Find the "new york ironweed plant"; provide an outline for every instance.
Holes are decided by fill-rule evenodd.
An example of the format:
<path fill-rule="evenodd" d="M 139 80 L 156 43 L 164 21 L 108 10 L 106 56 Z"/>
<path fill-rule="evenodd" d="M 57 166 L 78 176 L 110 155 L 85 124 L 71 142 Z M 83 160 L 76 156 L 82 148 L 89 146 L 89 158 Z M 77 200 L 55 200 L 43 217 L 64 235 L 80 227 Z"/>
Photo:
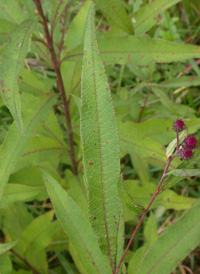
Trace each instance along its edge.
<path fill-rule="evenodd" d="M 199 69 L 200 47 L 187 42 L 198 43 L 200 1 L 196 0 L 156 0 L 152 1 L 98 0 L 77 1 L 59 0 L 0 0 L 0 86 L 1 90 L 0 111 L 0 273 L 5 274 L 149 274 L 175 274 L 184 273 L 184 269 L 196 274 L 199 270 L 200 216 L 200 191 L 198 177 L 200 173 L 200 153 L 197 143 L 200 125 L 199 113 Z"/>

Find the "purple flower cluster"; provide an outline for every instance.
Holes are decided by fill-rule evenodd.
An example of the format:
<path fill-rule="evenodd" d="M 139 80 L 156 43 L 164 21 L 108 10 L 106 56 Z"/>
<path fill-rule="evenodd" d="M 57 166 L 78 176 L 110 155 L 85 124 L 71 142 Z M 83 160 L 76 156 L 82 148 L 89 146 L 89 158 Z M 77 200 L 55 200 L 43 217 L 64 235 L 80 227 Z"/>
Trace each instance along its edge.
<path fill-rule="evenodd" d="M 181 146 L 180 152 L 179 156 L 180 155 L 183 160 L 189 160 L 193 155 L 193 150 L 191 149 L 194 149 L 197 143 L 197 139 L 193 136 L 188 136 L 183 142 Z M 186 127 L 185 123 L 181 120 L 176 120 L 173 125 L 173 128 L 175 132 L 180 132 L 186 128 Z"/>

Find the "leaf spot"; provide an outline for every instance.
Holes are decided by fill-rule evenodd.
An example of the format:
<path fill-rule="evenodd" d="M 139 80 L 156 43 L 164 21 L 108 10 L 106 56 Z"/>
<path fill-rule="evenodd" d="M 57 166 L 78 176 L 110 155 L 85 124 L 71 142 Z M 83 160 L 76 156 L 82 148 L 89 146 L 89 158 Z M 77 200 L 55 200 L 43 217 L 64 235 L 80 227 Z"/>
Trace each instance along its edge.
<path fill-rule="evenodd" d="M 106 145 L 107 144 L 110 142 L 106 141 Z"/>
<path fill-rule="evenodd" d="M 9 89 L 5 92 L 8 93 L 12 90 L 10 89 Z"/>
<path fill-rule="evenodd" d="M 95 163 L 91 162 L 89 164 L 90 166 L 94 166 L 92 165 Z"/>

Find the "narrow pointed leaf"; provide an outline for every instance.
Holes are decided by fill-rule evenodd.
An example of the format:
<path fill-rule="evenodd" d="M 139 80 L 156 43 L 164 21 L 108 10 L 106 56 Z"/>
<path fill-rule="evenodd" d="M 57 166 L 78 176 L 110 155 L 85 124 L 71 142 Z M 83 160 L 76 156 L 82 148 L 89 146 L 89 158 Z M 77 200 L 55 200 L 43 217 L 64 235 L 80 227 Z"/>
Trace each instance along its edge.
<path fill-rule="evenodd" d="M 35 99 L 31 101 L 29 106 L 24 110 L 24 129 L 25 135 L 21 135 L 17 127 L 16 122 L 13 123 L 9 129 L 8 133 L 1 147 L 0 152 L 0 201 L 1 201 L 3 194 L 5 186 L 8 180 L 10 175 L 13 171 L 17 162 L 23 153 L 31 137 L 36 126 L 46 118 L 48 114 L 48 112 L 52 106 L 56 101 L 56 95 L 52 96 L 46 96 Z"/>
<path fill-rule="evenodd" d="M 166 41 L 162 39 L 155 39 L 153 38 L 136 36 L 112 37 L 108 37 L 99 39 L 98 42 L 99 48 L 103 62 L 107 64 L 122 64 L 133 63 L 141 66 L 144 65 L 148 65 L 152 62 L 163 63 L 161 62 L 168 63 L 173 62 L 180 61 L 192 58 L 200 58 L 200 46 L 179 44 L 174 42 Z M 81 61 L 83 54 L 83 46 L 80 46 L 65 55 L 64 59 L 75 62 L 76 61 Z"/>
<path fill-rule="evenodd" d="M 134 19 L 134 26 L 135 34 L 140 35 L 140 34 L 144 34 L 147 31 L 158 22 L 158 16 L 167 9 L 181 1 L 182 0 L 156 0 L 158 1 L 153 1 L 153 2 L 147 5 L 146 5 L 133 15 Z"/>
<path fill-rule="evenodd" d="M 69 195 L 62 188 L 50 175 L 45 172 L 43 172 L 45 183 L 50 197 L 55 209 L 56 215 L 70 239 L 78 255 L 80 262 L 83 266 L 87 273 L 101 273 L 110 274 L 111 270 L 106 257 L 101 252 L 97 241 L 94 233 L 89 222 L 83 216 L 81 211 Z"/>
<path fill-rule="evenodd" d="M 24 65 L 24 60 L 27 54 L 31 34 L 34 29 L 36 25 L 36 21 L 26 20 L 17 27 L 14 32 L 10 34 L 8 41 L 4 49 L 0 66 L 0 81 L 2 93 L 3 98 L 5 103 L 9 109 L 12 115 L 16 122 L 19 129 L 22 133 L 24 132 L 21 111 L 21 102 L 20 93 L 18 85 L 18 80 L 19 74 L 22 70 Z"/>
<path fill-rule="evenodd" d="M 2 201 L 1 203 L 0 201 L 0 208 L 6 207 L 8 204 L 19 201 L 31 201 L 36 196 L 43 190 L 44 190 L 44 187 L 35 187 L 22 185 L 16 184 L 8 184 L 7 183 Z"/>
<path fill-rule="evenodd" d="M 92 10 L 92 6 L 89 12 L 86 29 L 84 49 L 85 53 L 83 62 L 82 85 L 81 124 L 81 133 L 83 152 L 83 160 L 88 191 L 89 193 L 89 207 L 91 222 L 99 241 L 102 250 L 104 254 L 110 255 L 111 266 L 115 267 L 118 249 L 118 234 L 121 210 L 121 202 L 118 196 L 117 183 L 119 179 L 120 169 L 120 160 L 118 136 L 115 115 L 111 98 L 110 90 L 104 68 L 98 52 L 98 47 L 95 36 Z"/>
<path fill-rule="evenodd" d="M 112 23 L 120 28 L 124 31 L 130 34 L 133 34 L 134 31 L 133 28 L 130 18 L 129 18 L 123 5 L 120 0 L 94 0 L 94 2 L 97 6 L 105 15 Z"/>
<path fill-rule="evenodd" d="M 175 169 L 167 173 L 167 175 L 172 175 L 180 177 L 186 177 L 199 176 L 200 174 L 200 169 Z"/>
<path fill-rule="evenodd" d="M 156 274 L 160 273 L 165 274 L 170 274 L 174 270 L 178 263 L 186 257 L 188 253 L 198 245 L 200 241 L 200 232 L 199 234 L 200 226 L 200 206 L 198 205 L 193 208 L 186 213 L 178 222 L 163 232 L 161 236 L 152 244 L 143 260 L 140 265 L 140 268 L 132 274 Z"/>

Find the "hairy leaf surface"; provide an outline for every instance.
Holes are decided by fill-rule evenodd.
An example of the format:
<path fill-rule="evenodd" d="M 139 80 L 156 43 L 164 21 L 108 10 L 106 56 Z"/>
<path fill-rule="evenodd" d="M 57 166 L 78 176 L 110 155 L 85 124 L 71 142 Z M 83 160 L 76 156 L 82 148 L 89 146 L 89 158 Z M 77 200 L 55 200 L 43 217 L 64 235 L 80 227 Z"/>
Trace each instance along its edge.
<path fill-rule="evenodd" d="M 133 36 L 123 36 L 121 37 L 109 37 L 98 39 L 98 44 L 102 59 L 106 64 L 122 64 L 133 63 L 139 65 L 148 65 L 153 62 L 162 63 L 162 62 L 169 63 L 173 62 L 180 61 L 192 58 L 200 58 L 200 47 L 193 45 L 185 45 L 160 39 L 156 39 L 147 37 Z M 83 52 L 83 46 L 81 46 L 66 54 L 65 59 L 73 62 L 82 60 Z"/>
<path fill-rule="evenodd" d="M 118 196 L 117 183 L 119 179 L 120 169 L 120 160 L 118 136 L 116 122 L 109 86 L 103 65 L 99 55 L 98 48 L 95 36 L 92 9 L 90 7 L 85 36 L 84 53 L 82 80 L 82 84 L 81 125 L 81 132 L 83 152 L 83 158 L 85 173 L 87 187 L 89 195 L 89 209 L 92 225 L 98 238 L 102 250 L 104 254 L 110 255 L 111 264 L 114 270 L 118 251 L 122 247 L 118 245 L 118 236 L 119 224 L 121 216 L 121 202 Z"/>
<path fill-rule="evenodd" d="M 111 272 L 107 259 L 101 252 L 97 241 L 94 233 L 88 221 L 83 216 L 81 211 L 72 199 L 53 178 L 47 173 L 43 172 L 45 182 L 49 195 L 54 206 L 57 217 L 61 223 L 65 231 L 69 237 L 78 255 L 77 255 L 81 263 L 84 267 L 87 273 L 101 273 L 110 274 Z"/>
<path fill-rule="evenodd" d="M 5 103 L 9 109 L 13 117 L 14 118 L 21 133 L 24 133 L 23 123 L 21 113 L 21 102 L 20 93 L 18 85 L 18 80 L 19 74 L 22 70 L 24 65 L 24 60 L 27 54 L 28 49 L 29 45 L 30 36 L 36 25 L 36 21 L 26 20 L 17 27 L 14 31 L 9 37 L 8 42 L 5 47 L 3 53 L 0 66 L 0 81 L 2 93 L 3 98 Z"/>

